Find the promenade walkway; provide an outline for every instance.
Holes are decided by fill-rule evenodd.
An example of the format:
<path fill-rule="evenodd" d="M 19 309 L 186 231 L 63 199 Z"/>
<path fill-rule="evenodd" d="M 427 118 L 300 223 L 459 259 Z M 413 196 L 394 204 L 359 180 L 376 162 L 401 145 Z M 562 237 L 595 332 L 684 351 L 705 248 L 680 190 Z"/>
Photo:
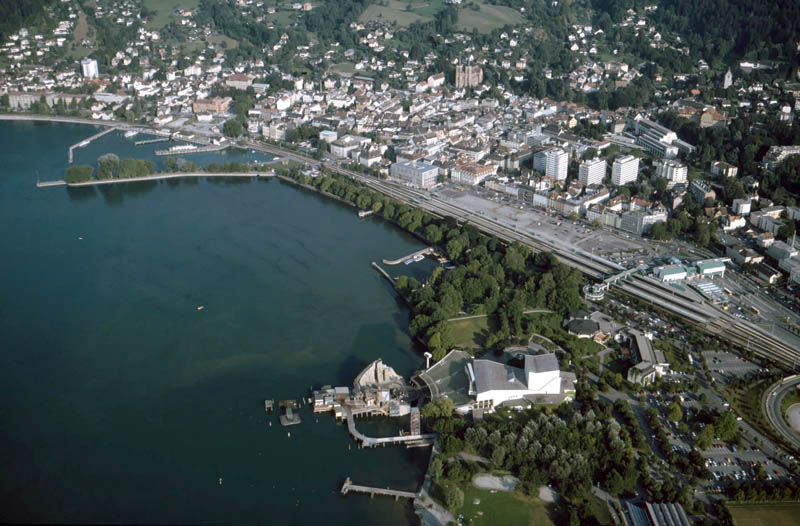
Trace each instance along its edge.
<path fill-rule="evenodd" d="M 401 498 L 405 498 L 414 499 L 420 496 L 420 492 L 411 492 L 398 490 L 394 490 L 387 488 L 381 488 L 357 485 L 353 484 L 350 478 L 347 477 L 341 489 L 341 495 L 347 495 L 350 491 L 369 494 L 371 498 L 377 494 L 378 495 L 394 497 L 395 501 Z"/>
<path fill-rule="evenodd" d="M 66 186 L 73 187 L 94 186 L 101 185 L 169 179 L 183 178 L 188 177 L 245 177 L 249 178 L 256 177 L 274 177 L 275 175 L 273 171 L 261 172 L 252 171 L 250 172 L 199 172 L 160 173 L 141 177 L 125 178 L 117 178 L 98 180 L 93 180 L 76 183 L 67 183 L 64 181 L 57 181 L 37 182 L 37 187 Z"/>
<path fill-rule="evenodd" d="M 372 447 L 390 445 L 436 438 L 434 434 L 412 434 L 394 437 L 383 437 L 379 438 L 369 437 L 363 434 L 356 429 L 354 418 L 354 412 L 350 407 L 344 407 L 343 409 L 347 420 L 348 430 L 355 439 L 361 442 L 363 447 Z M 375 412 L 373 408 L 355 409 L 355 414 L 359 414 L 369 412 Z"/>

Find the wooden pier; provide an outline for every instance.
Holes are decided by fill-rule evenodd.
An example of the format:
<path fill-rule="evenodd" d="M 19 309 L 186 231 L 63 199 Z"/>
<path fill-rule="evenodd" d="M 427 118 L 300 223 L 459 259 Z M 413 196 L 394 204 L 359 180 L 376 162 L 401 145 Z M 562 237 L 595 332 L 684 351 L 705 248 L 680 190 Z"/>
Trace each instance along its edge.
<path fill-rule="evenodd" d="M 382 259 L 382 264 L 391 266 L 398 265 L 408 260 L 420 255 L 424 256 L 430 254 L 434 252 L 434 247 L 427 247 L 427 248 L 420 250 L 401 258 L 394 260 L 390 260 Z"/>
<path fill-rule="evenodd" d="M 350 491 L 367 494 L 372 498 L 377 495 L 393 497 L 396 501 L 400 498 L 405 498 L 414 499 L 420 496 L 420 492 L 412 492 L 399 490 L 395 490 L 388 488 L 381 488 L 357 485 L 353 484 L 350 478 L 347 477 L 341 489 L 341 495 L 347 495 Z"/>
<path fill-rule="evenodd" d="M 361 433 L 356 429 L 354 416 L 360 414 L 375 412 L 375 408 L 352 409 L 345 406 L 343 409 L 344 417 L 347 421 L 348 430 L 355 439 L 361 442 L 362 447 L 373 447 L 391 445 L 405 443 L 418 443 L 422 440 L 434 439 L 436 434 L 411 434 L 392 437 L 383 437 L 377 438 L 373 437 L 369 437 Z"/>
<path fill-rule="evenodd" d="M 111 127 L 100 132 L 84 140 L 69 147 L 68 152 L 68 163 L 72 164 L 73 160 L 73 149 L 86 146 L 96 139 L 114 131 L 118 129 L 117 127 Z"/>

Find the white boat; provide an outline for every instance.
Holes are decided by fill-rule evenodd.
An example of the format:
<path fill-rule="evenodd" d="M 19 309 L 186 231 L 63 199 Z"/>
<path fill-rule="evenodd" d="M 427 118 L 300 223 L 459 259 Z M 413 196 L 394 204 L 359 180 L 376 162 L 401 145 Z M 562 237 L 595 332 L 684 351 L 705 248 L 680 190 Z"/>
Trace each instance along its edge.
<path fill-rule="evenodd" d="M 131 138 L 136 136 L 137 134 L 138 136 L 138 131 L 134 130 L 131 130 L 124 133 L 124 135 L 125 138 Z"/>

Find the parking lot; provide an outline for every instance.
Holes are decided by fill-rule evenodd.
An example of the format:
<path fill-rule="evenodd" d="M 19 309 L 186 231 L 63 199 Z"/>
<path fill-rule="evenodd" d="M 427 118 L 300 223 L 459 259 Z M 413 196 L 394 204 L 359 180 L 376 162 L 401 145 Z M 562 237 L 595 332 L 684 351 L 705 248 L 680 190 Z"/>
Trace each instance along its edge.
<path fill-rule="evenodd" d="M 739 357 L 731 353 L 714 351 L 706 351 L 701 354 L 706 358 L 709 369 L 713 372 L 720 373 L 725 375 L 742 376 L 759 371 L 759 366 L 750 362 L 746 361 Z"/>

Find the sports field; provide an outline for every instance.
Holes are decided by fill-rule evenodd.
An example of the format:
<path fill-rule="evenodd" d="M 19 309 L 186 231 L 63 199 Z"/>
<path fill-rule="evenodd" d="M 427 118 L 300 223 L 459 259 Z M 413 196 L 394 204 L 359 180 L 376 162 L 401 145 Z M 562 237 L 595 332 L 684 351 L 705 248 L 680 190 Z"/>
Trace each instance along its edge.
<path fill-rule="evenodd" d="M 800 504 L 796 503 L 772 503 L 770 504 L 756 504 L 752 505 L 736 504 L 728 504 L 735 526 L 784 526 L 797 525 L 800 521 Z"/>

